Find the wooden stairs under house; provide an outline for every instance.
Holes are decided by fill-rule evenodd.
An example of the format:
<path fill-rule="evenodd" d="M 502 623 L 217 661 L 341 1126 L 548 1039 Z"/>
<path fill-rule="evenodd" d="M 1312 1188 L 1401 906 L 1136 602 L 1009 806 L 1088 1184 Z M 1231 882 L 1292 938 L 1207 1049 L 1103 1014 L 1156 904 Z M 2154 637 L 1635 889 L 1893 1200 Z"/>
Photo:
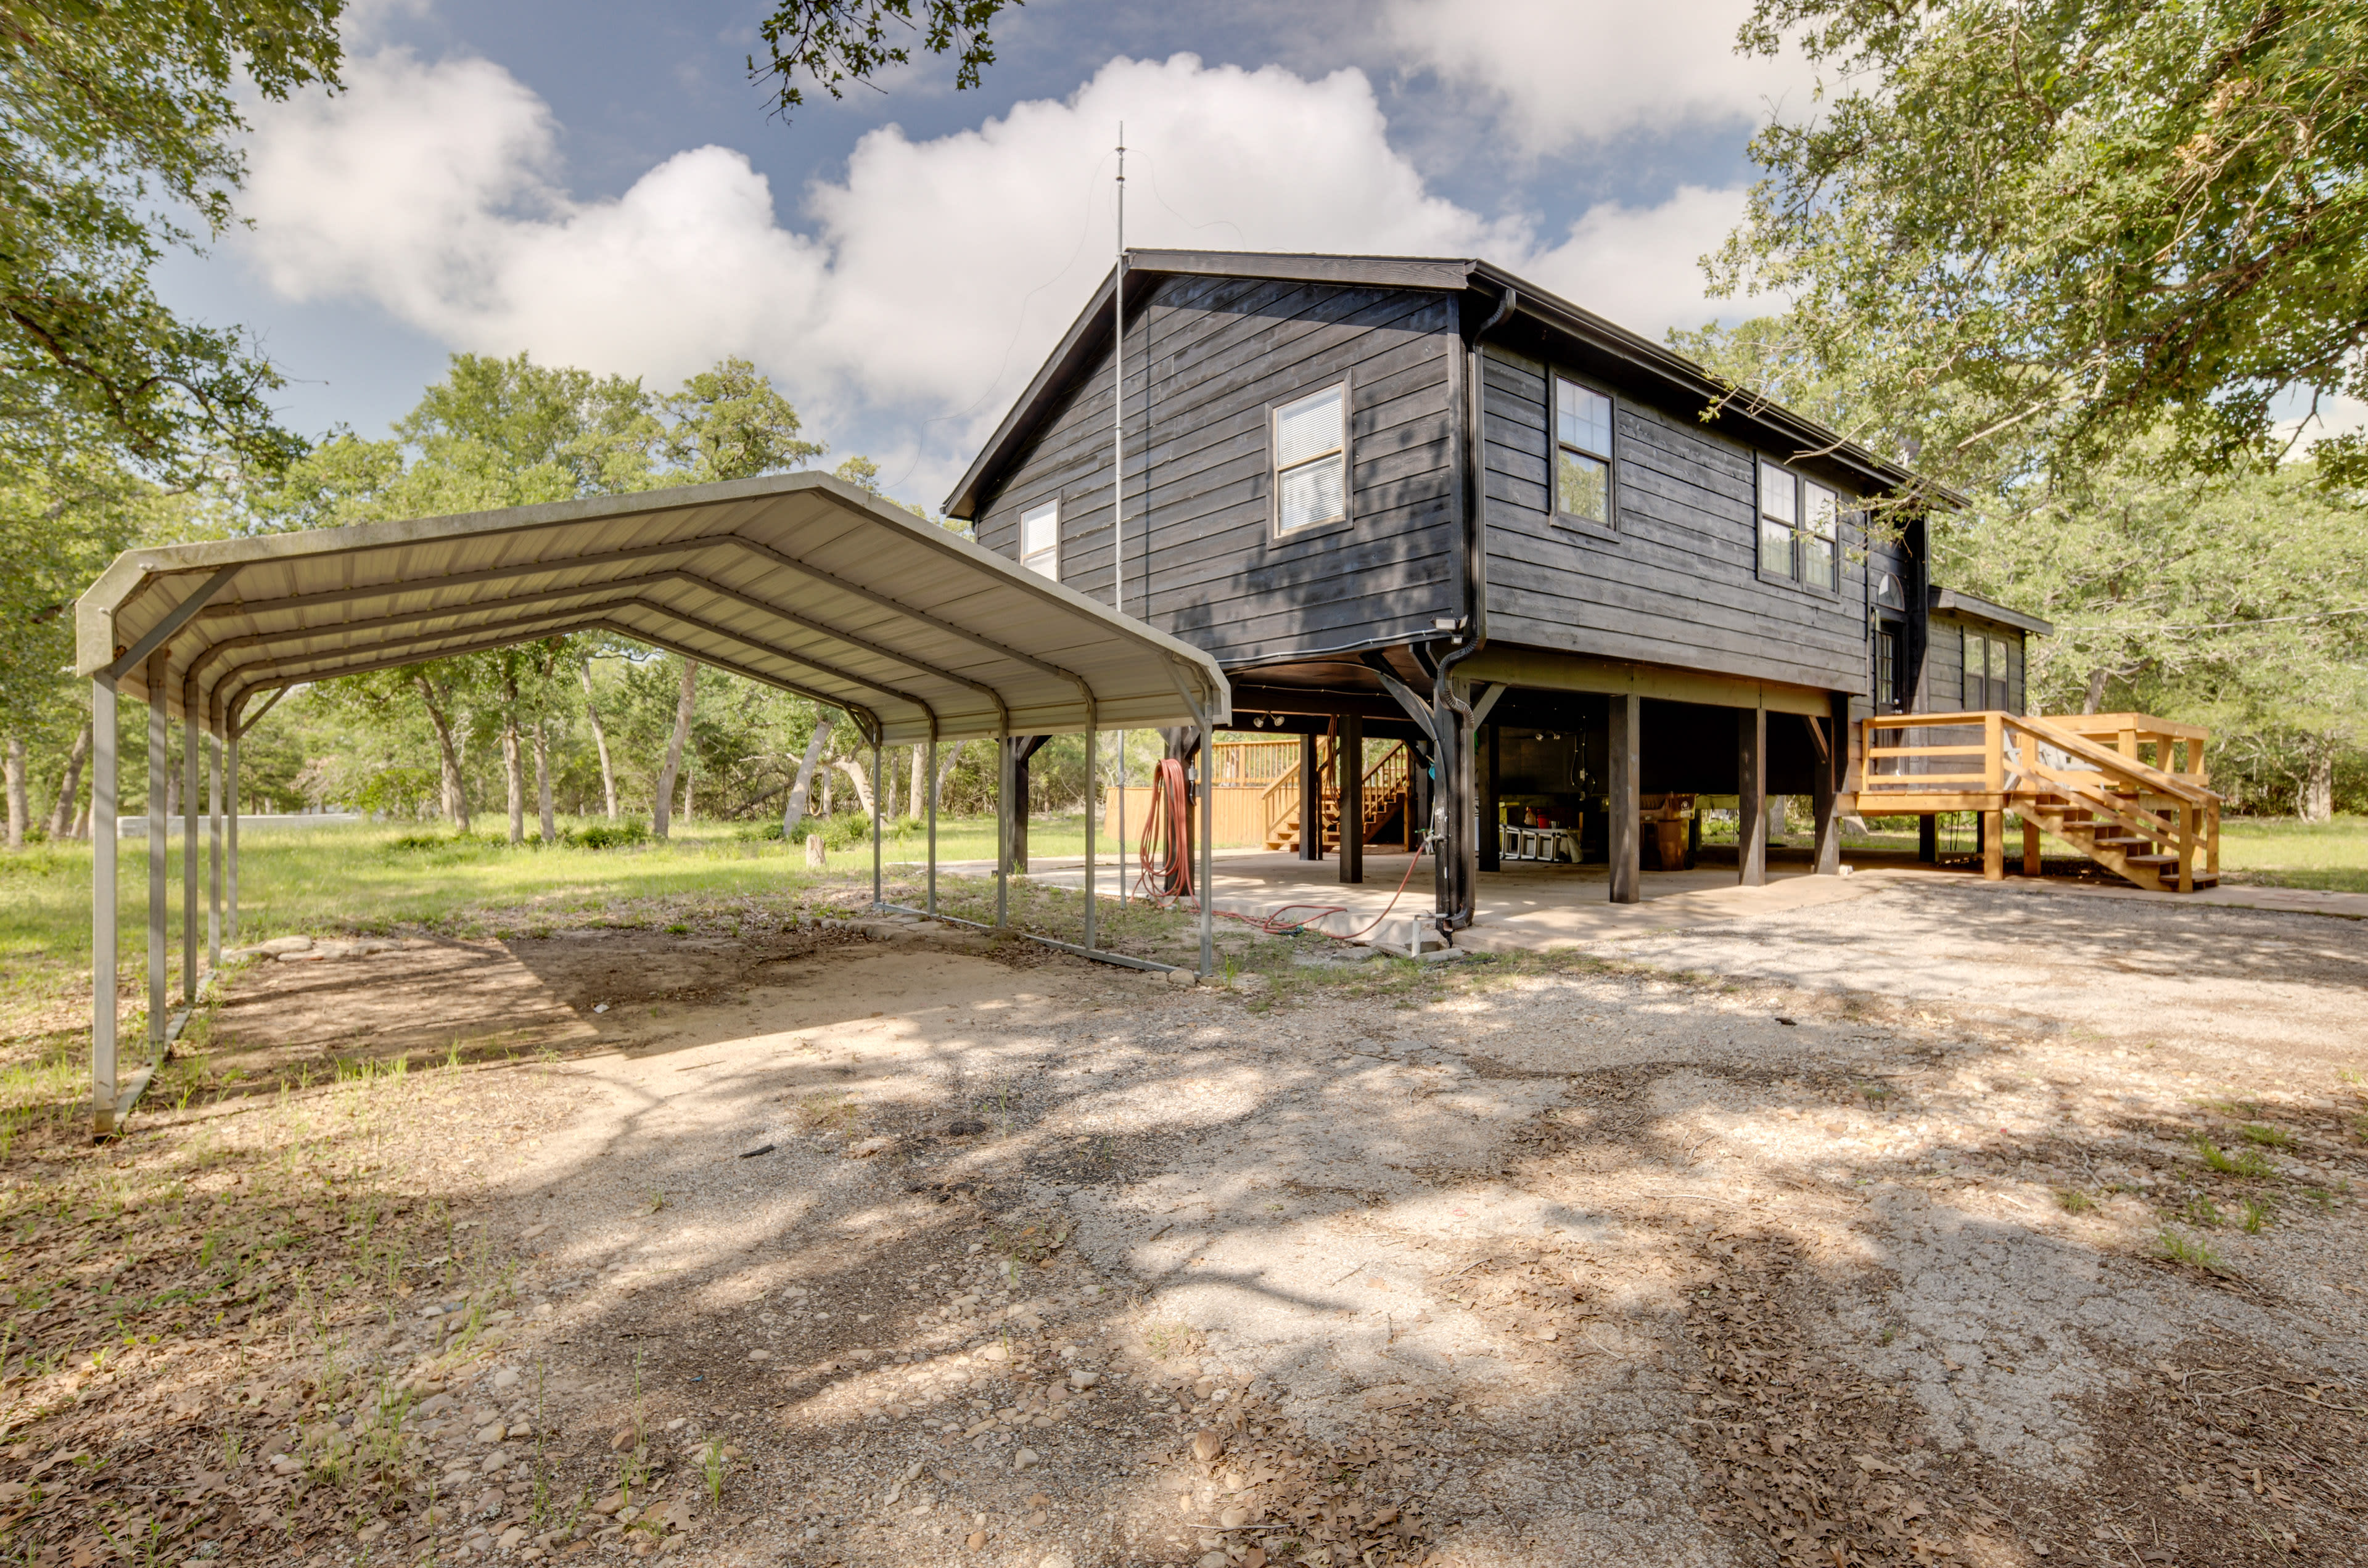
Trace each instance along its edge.
<path fill-rule="evenodd" d="M 1407 750 L 1402 743 L 1387 743 L 1367 768 L 1362 782 L 1361 841 L 1369 845 L 1395 815 L 1403 824 L 1409 822 Z M 1269 782 L 1262 798 L 1265 824 L 1264 840 L 1267 849 L 1298 848 L 1302 841 L 1302 791 L 1299 767 L 1293 767 Z M 1341 793 L 1337 785 L 1338 745 L 1329 742 L 1320 756 L 1317 776 L 1323 783 L 1316 792 L 1323 850 L 1331 853 L 1339 844 Z"/>
<path fill-rule="evenodd" d="M 2023 873 L 2041 873 L 2041 835 L 2052 836 L 2133 885 L 2151 891 L 2186 892 L 2218 883 L 2221 799 L 2206 786 L 2203 756 L 2209 732 L 2146 714 L 2022 715 L 1989 710 L 1881 716 L 1861 722 L 1861 771 L 1854 809 L 1862 816 L 1976 812 L 1983 823 L 1984 876 L 1995 881 L 2004 876 L 2004 817 L 2009 811 L 2021 821 Z"/>

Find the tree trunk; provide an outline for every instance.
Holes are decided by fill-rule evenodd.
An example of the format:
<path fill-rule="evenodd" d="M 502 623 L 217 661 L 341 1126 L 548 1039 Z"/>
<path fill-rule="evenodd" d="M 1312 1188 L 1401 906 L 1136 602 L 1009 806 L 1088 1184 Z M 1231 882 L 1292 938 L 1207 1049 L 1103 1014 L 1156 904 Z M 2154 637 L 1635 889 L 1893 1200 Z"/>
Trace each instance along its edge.
<path fill-rule="evenodd" d="M 2332 791 L 2334 747 L 2323 742 L 2313 744 L 2309 753 L 2299 801 L 2300 820 L 2310 823 L 2326 823 L 2332 819 Z"/>
<path fill-rule="evenodd" d="M 873 812 L 873 801 L 869 773 L 860 762 L 842 758 L 835 760 L 833 766 L 846 775 L 853 784 L 863 813 L 868 819 Z"/>
<path fill-rule="evenodd" d="M 912 749 L 910 774 L 908 817 L 921 818 L 926 811 L 928 779 L 927 744 L 916 742 Z"/>
<path fill-rule="evenodd" d="M 614 772 L 603 726 L 594 699 L 594 690 L 588 658 L 579 663 L 579 673 L 585 693 L 586 711 L 598 758 L 604 791 L 607 820 L 612 823 L 619 821 L 619 803 Z"/>
<path fill-rule="evenodd" d="M 552 789 L 550 767 L 548 729 L 544 721 L 538 717 L 532 733 L 536 781 L 541 840 L 547 846 L 556 842 Z"/>
<path fill-rule="evenodd" d="M 5 776 L 6 820 L 6 848 L 12 852 L 23 849 L 28 819 L 28 804 L 27 788 L 27 747 L 20 733 L 11 733 L 6 739 L 4 753 L 0 753 L 0 776 Z"/>
<path fill-rule="evenodd" d="M 469 833 L 471 825 L 463 776 L 450 722 L 438 705 L 432 687 L 423 676 L 415 675 L 414 681 L 438 739 L 441 771 L 441 798 L 444 815 L 463 834 Z"/>
<path fill-rule="evenodd" d="M 521 846 L 524 840 L 524 778 L 521 739 L 518 716 L 518 689 L 514 670 L 505 673 L 502 739 L 509 840 L 512 846 Z"/>
<path fill-rule="evenodd" d="M 826 746 L 837 715 L 834 712 L 825 712 L 818 722 L 806 748 L 785 806 L 783 820 L 783 839 L 785 846 L 793 842 L 793 836 L 808 813 L 814 774 Z"/>
<path fill-rule="evenodd" d="M 939 768 L 932 798 L 939 801 L 942 810 L 943 790 L 967 745 L 969 742 L 955 742 L 947 746 Z"/>
<path fill-rule="evenodd" d="M 688 824 L 693 818 L 695 767 L 685 769 L 682 804 L 680 820 Z"/>
<path fill-rule="evenodd" d="M 699 665 L 695 660 L 684 660 L 676 718 L 654 796 L 654 834 L 662 840 L 668 836 L 674 789 L 680 770 L 681 758 L 694 710 Z"/>
<path fill-rule="evenodd" d="M 86 723 L 82 727 L 71 750 L 49 824 L 50 836 L 54 840 L 65 840 L 73 828 L 83 773 L 91 749 L 93 734 L 91 726 Z"/>
<path fill-rule="evenodd" d="M 834 814 L 833 788 L 834 768 L 826 767 L 822 770 L 821 816 L 826 820 Z"/>
<path fill-rule="evenodd" d="M 2085 692 L 2082 710 L 2083 714 L 2094 714 L 2100 710 L 2111 673 L 2106 667 L 2100 665 L 2091 671 Z"/>

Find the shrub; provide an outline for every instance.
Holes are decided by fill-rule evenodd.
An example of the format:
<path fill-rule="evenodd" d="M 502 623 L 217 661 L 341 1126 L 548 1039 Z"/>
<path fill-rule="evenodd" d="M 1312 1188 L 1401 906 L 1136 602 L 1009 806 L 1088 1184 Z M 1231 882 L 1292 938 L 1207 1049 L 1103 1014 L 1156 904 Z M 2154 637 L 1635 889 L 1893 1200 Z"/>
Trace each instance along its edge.
<path fill-rule="evenodd" d="M 573 846 L 594 850 L 643 846 L 651 841 L 652 834 L 645 824 L 636 820 L 612 824 L 595 824 L 580 828 L 563 828 L 559 835 L 560 842 Z"/>

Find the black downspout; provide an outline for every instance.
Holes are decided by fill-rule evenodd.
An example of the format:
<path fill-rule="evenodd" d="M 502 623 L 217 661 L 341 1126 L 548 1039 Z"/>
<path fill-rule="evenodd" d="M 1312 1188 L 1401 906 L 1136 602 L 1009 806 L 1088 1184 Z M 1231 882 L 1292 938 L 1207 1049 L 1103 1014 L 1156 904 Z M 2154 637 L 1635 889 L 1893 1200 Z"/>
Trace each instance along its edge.
<path fill-rule="evenodd" d="M 1454 667 L 1486 645 L 1485 528 L 1485 383 L 1481 340 L 1516 311 L 1519 294 L 1508 286 L 1491 314 L 1465 337 L 1465 418 L 1463 474 L 1463 641 L 1439 660 L 1433 671 L 1433 712 L 1440 721 L 1435 765 L 1447 803 L 1460 814 L 1471 795 L 1472 756 L 1461 723 L 1447 717 L 1451 713 L 1469 721 L 1472 710 L 1454 696 L 1451 678 Z M 1445 881 L 1451 892 L 1450 907 L 1442 921 L 1449 930 L 1468 927 L 1474 914 L 1475 892 L 1469 868 L 1472 825 L 1461 821 L 1450 824 L 1443 848 L 1455 856 L 1452 872 Z"/>

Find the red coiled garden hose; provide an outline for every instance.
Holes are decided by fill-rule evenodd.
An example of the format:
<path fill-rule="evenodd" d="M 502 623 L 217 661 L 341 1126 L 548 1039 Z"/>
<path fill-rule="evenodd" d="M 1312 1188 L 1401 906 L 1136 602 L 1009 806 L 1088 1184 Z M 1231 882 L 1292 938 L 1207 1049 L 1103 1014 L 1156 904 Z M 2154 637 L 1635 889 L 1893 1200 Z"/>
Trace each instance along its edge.
<path fill-rule="evenodd" d="M 1139 847 L 1140 875 L 1136 891 L 1156 897 L 1190 897 L 1193 892 L 1190 864 L 1190 825 L 1188 780 L 1182 761 L 1169 757 L 1157 763 L 1146 819 Z M 1155 864 L 1155 841 L 1159 858 Z"/>

